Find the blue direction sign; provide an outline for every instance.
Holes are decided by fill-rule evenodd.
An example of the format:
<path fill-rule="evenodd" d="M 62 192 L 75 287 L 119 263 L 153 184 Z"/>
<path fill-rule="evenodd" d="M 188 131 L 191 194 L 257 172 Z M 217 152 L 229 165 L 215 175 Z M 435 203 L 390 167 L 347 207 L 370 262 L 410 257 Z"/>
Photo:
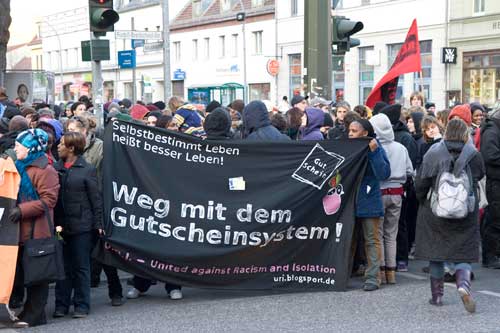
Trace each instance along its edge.
<path fill-rule="evenodd" d="M 173 74 L 173 79 L 176 80 L 185 80 L 186 76 L 186 72 L 181 70 L 182 69 L 176 69 Z"/>
<path fill-rule="evenodd" d="M 135 49 L 139 47 L 144 47 L 145 41 L 144 39 L 131 39 L 131 43 L 132 49 Z"/>
<path fill-rule="evenodd" d="M 120 68 L 135 68 L 136 66 L 136 51 L 134 50 L 128 50 L 124 51 L 118 51 L 118 64 Z"/>

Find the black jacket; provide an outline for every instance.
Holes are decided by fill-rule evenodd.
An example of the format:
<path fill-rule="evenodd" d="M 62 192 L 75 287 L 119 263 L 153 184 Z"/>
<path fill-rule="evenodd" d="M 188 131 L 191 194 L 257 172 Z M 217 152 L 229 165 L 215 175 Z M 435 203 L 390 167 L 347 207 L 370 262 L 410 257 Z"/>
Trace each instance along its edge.
<path fill-rule="evenodd" d="M 98 189 L 96 171 L 94 167 L 89 164 L 80 156 L 70 168 L 66 169 L 63 161 L 58 161 L 54 166 L 59 175 L 60 184 L 59 197 L 55 211 L 55 225 L 63 227 L 63 233 L 73 235 L 88 232 L 94 229 L 99 229 L 103 228 L 102 219 L 102 206 L 101 195 Z"/>
<path fill-rule="evenodd" d="M 418 165 L 418 149 L 417 144 L 415 140 L 410 133 L 406 125 L 399 120 L 393 127 L 395 137 L 395 141 L 401 144 L 407 148 L 411 162 L 414 167 Z"/>
<path fill-rule="evenodd" d="M 491 179 L 500 180 L 500 120 L 486 119 L 484 126 L 481 130 L 481 145 L 480 149 L 486 168 L 486 173 L 487 177 Z"/>

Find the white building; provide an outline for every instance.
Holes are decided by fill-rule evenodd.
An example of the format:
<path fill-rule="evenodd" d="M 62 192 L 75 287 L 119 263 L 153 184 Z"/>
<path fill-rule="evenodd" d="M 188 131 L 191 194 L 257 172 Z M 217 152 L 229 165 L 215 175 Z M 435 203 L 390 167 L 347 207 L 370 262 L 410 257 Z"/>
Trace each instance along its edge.
<path fill-rule="evenodd" d="M 421 81 L 417 74 L 407 74 L 399 79 L 398 98 L 400 102 L 408 104 L 411 92 L 419 89 L 422 82 L 426 100 L 435 102 L 438 108 L 445 107 L 445 65 L 441 63 L 441 48 L 446 46 L 445 35 L 446 24 L 447 0 L 348 0 L 339 2 L 335 15 L 345 16 L 353 20 L 363 22 L 365 28 L 354 36 L 361 40 L 361 47 L 353 48 L 346 55 L 342 65 L 342 57 L 334 57 L 334 62 L 340 67 L 333 71 L 333 99 L 344 99 L 354 105 L 364 103 L 370 91 L 380 78 L 388 71 L 404 39 L 413 19 L 417 18 L 422 57 L 423 77 Z M 279 95 L 289 95 L 300 89 L 303 72 L 299 73 L 299 66 L 303 61 L 303 32 L 304 12 L 303 1 L 276 0 L 276 6 L 278 25 L 278 48 L 282 58 L 282 64 L 279 76 Z"/>

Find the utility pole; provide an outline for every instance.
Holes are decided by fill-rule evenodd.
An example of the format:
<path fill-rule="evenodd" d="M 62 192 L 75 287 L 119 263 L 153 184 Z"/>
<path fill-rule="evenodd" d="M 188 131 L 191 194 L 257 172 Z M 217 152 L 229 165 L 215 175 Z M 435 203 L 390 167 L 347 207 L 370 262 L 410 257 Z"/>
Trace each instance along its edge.
<path fill-rule="evenodd" d="M 103 99 L 103 88 L 102 69 L 102 65 L 100 60 L 92 60 L 92 86 L 94 111 L 96 115 L 97 119 L 97 124 L 98 128 L 102 128 L 104 126 Z M 92 43 L 100 38 L 96 36 L 91 31 L 90 35 L 91 43 Z"/>
<path fill-rule="evenodd" d="M 306 87 L 306 94 L 314 93 L 316 96 L 320 96 L 327 99 L 331 99 L 332 89 L 332 23 L 331 12 L 332 4 L 331 0 L 318 0 L 314 1 L 305 1 L 304 54 L 304 80 Z"/>
<path fill-rule="evenodd" d="M 244 103 L 246 104 L 248 100 L 247 74 L 247 60 L 246 39 L 246 13 L 244 5 L 242 0 L 239 1 L 241 8 L 242 12 L 237 14 L 237 20 L 242 22 L 242 27 L 243 49 L 243 65 L 244 97 Z"/>
<path fill-rule="evenodd" d="M 170 56 L 170 39 L 169 16 L 169 0 L 163 0 L 162 3 L 163 27 L 163 59 L 164 89 L 164 101 L 167 102 L 167 100 L 172 94 L 171 79 Z"/>
<path fill-rule="evenodd" d="M 135 104 L 137 100 L 137 96 L 136 77 L 136 69 L 135 65 L 132 69 L 132 103 Z M 131 17 L 131 31 L 135 31 L 135 24 L 134 17 Z"/>

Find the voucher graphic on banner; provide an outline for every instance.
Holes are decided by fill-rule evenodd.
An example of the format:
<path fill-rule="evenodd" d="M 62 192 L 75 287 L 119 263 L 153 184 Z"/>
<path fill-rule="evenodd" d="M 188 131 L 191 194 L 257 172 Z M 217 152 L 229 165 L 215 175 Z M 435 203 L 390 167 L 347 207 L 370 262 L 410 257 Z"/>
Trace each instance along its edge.
<path fill-rule="evenodd" d="M 136 275 L 186 286 L 238 289 L 310 289 L 345 290 L 350 275 L 348 271 L 351 241 L 354 224 L 354 207 L 357 189 L 367 164 L 368 140 L 306 142 L 209 141 L 134 123 L 115 121 L 108 126 L 105 136 L 104 187 L 106 238 L 96 252 L 100 260 Z"/>

